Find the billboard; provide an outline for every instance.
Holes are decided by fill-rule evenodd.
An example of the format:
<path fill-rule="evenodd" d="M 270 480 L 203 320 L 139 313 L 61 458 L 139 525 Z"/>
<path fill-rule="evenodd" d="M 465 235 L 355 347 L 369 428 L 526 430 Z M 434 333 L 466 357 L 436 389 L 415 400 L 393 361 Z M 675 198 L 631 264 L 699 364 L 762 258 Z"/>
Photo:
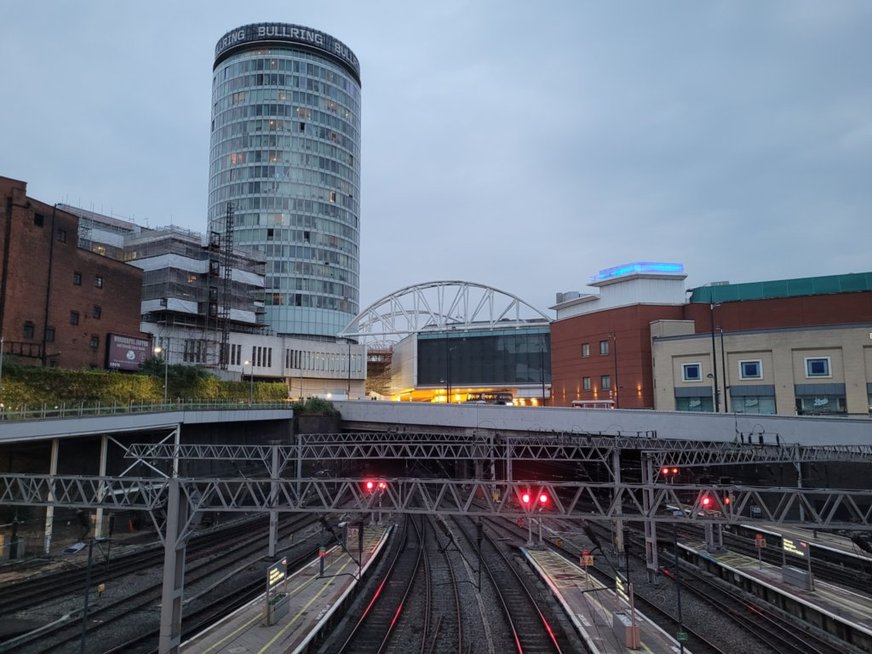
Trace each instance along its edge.
<path fill-rule="evenodd" d="M 148 339 L 112 334 L 108 334 L 107 368 L 114 370 L 135 371 L 140 370 L 144 362 L 151 355 L 151 344 Z"/>

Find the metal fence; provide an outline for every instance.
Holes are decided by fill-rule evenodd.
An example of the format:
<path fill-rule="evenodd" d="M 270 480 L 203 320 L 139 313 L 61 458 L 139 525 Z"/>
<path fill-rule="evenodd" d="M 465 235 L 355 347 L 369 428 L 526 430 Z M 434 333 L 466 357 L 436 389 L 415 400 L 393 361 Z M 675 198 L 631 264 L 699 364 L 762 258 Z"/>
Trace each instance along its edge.
<path fill-rule="evenodd" d="M 44 404 L 40 406 L 17 405 L 7 406 L 0 403 L 0 420 L 15 420 L 19 421 L 72 418 L 138 413 L 157 413 L 181 411 L 238 410 L 291 410 L 291 402 L 260 402 L 226 401 L 170 400 L 172 401 L 143 403 L 133 401 L 126 403 L 73 403 Z"/>

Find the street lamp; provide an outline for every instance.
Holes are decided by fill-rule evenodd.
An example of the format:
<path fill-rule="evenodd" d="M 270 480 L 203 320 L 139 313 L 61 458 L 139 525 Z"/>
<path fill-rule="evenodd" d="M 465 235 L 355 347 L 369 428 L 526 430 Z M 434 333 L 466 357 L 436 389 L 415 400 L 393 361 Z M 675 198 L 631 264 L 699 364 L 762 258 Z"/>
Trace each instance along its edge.
<path fill-rule="evenodd" d="M 252 404 L 253 402 L 253 362 L 246 360 L 243 366 L 250 365 L 250 380 L 249 399 L 249 403 Z M 244 366 L 243 368 L 243 375 L 244 373 Z"/>
<path fill-rule="evenodd" d="M 154 353 L 162 356 L 164 363 L 164 403 L 166 403 L 168 398 L 168 348 L 166 349 L 159 345 L 154 348 Z"/>
<path fill-rule="evenodd" d="M 713 371 L 712 375 L 713 385 L 713 399 L 714 403 L 713 412 L 718 413 L 720 404 L 718 382 L 717 357 L 715 334 L 715 307 L 720 305 L 710 302 L 711 333 L 712 355 L 712 367 Z"/>

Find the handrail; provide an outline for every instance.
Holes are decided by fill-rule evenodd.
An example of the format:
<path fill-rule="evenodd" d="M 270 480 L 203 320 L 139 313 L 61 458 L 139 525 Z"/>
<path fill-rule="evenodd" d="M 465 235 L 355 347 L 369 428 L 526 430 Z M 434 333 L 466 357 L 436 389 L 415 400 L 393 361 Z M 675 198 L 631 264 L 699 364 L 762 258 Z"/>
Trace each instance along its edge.
<path fill-rule="evenodd" d="M 62 403 L 37 406 L 20 405 L 6 406 L 0 403 L 0 421 L 19 421 L 75 418 L 136 413 L 161 413 L 171 411 L 240 410 L 292 410 L 292 403 L 279 401 L 269 402 L 225 401 L 172 400 L 164 402 L 134 402 L 105 404 L 101 403 L 87 404 L 83 402 L 72 404 Z"/>

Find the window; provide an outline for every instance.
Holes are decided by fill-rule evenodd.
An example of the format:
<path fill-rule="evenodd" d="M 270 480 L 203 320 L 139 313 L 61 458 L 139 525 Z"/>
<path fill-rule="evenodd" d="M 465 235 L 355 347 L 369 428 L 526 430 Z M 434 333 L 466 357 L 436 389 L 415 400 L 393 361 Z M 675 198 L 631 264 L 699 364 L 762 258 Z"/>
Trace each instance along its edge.
<path fill-rule="evenodd" d="M 740 361 L 739 365 L 740 379 L 762 379 L 762 362 L 759 360 L 748 360 L 746 361 Z"/>
<path fill-rule="evenodd" d="M 99 348 L 99 336 L 95 335 L 92 335 L 90 341 L 90 345 L 91 349 L 96 350 Z"/>
<path fill-rule="evenodd" d="M 687 363 L 682 365 L 682 380 L 686 382 L 696 382 L 701 381 L 701 363 Z"/>
<path fill-rule="evenodd" d="M 58 229 L 56 234 L 57 238 L 57 241 L 64 243 L 68 242 L 67 241 L 67 233 L 65 229 Z"/>
<path fill-rule="evenodd" d="M 713 401 L 711 397 L 675 397 L 676 407 L 676 411 L 713 412 Z"/>
<path fill-rule="evenodd" d="M 79 323 L 80 315 L 78 311 L 70 311 L 70 324 L 73 325 L 78 325 Z"/>
<path fill-rule="evenodd" d="M 610 375 L 601 375 L 600 386 L 602 390 L 608 390 L 611 388 Z"/>
<path fill-rule="evenodd" d="M 45 341 L 48 343 L 54 342 L 55 338 L 55 331 L 54 327 L 47 327 L 45 333 Z"/>
<path fill-rule="evenodd" d="M 581 348 L 581 357 L 586 358 L 590 356 L 590 344 L 588 343 L 582 343 Z"/>
<path fill-rule="evenodd" d="M 95 279 L 95 287 L 99 288 L 103 288 L 104 284 L 104 280 L 102 276 L 96 274 Z"/>
<path fill-rule="evenodd" d="M 25 321 L 23 328 L 23 336 L 25 340 L 31 340 L 34 338 L 35 330 L 35 324 L 31 321 Z"/>
<path fill-rule="evenodd" d="M 588 391 L 590 391 L 592 386 L 591 383 L 591 378 L 589 377 L 583 377 L 583 390 Z"/>
<path fill-rule="evenodd" d="M 807 377 L 831 377 L 830 366 L 830 357 L 818 357 L 816 358 L 805 358 L 806 373 Z"/>
<path fill-rule="evenodd" d="M 38 227 L 43 227 L 44 223 L 44 217 L 42 214 L 36 213 L 34 215 L 34 225 Z"/>
<path fill-rule="evenodd" d="M 601 340 L 599 343 L 599 349 L 600 355 L 609 355 L 609 340 Z"/>
<path fill-rule="evenodd" d="M 102 307 L 99 305 L 94 305 L 92 311 L 92 317 L 95 319 L 100 319 L 102 314 Z"/>
<path fill-rule="evenodd" d="M 81 285 L 82 281 L 82 276 L 80 272 L 74 272 L 73 275 L 73 284 L 79 286 Z"/>

